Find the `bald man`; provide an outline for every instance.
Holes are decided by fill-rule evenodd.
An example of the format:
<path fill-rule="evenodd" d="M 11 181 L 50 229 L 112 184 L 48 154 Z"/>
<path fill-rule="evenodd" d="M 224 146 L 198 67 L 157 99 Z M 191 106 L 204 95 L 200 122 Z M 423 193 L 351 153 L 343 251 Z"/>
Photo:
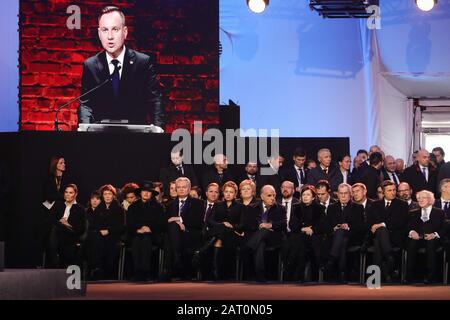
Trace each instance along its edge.
<path fill-rule="evenodd" d="M 436 281 L 437 261 L 436 252 L 441 240 L 444 236 L 444 210 L 433 207 L 435 199 L 433 194 L 429 191 L 425 190 L 417 193 L 417 198 L 420 208 L 412 212 L 409 216 L 408 231 L 409 229 L 409 237 L 407 249 L 407 273 L 406 282 L 414 281 L 414 271 L 416 268 L 417 259 L 416 259 L 419 248 L 424 247 L 426 251 L 426 268 L 427 272 L 425 282 L 432 283 Z"/>
<path fill-rule="evenodd" d="M 413 194 L 413 199 L 415 199 L 415 194 L 420 191 L 425 190 L 432 191 L 435 195 L 436 191 L 437 171 L 431 164 L 429 160 L 430 156 L 428 150 L 422 149 L 418 151 L 416 158 L 417 162 L 405 170 L 401 180 L 408 183 L 411 186 Z"/>
<path fill-rule="evenodd" d="M 266 282 L 265 267 L 265 251 L 266 247 L 271 246 L 280 245 L 285 238 L 285 233 L 287 228 L 286 211 L 284 207 L 276 203 L 276 193 L 274 187 L 270 185 L 266 185 L 261 188 L 261 202 L 251 205 L 245 215 L 243 215 L 242 230 L 244 233 L 244 241 L 245 245 L 244 250 L 250 250 L 253 256 L 255 269 L 256 281 L 261 282 Z M 244 259 L 250 255 L 244 254 Z"/>
<path fill-rule="evenodd" d="M 383 174 L 384 178 L 384 180 L 389 180 L 395 183 L 397 187 L 400 183 L 400 179 L 396 172 L 397 166 L 397 165 L 396 161 L 394 157 L 390 155 L 389 155 L 385 157 Z"/>

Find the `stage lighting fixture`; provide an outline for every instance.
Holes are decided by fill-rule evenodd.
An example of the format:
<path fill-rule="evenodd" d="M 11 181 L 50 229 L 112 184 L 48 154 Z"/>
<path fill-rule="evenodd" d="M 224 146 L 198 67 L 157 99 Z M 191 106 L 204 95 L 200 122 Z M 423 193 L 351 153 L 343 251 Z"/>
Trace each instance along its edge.
<path fill-rule="evenodd" d="M 421 10 L 426 12 L 432 10 L 435 6 L 437 4 L 437 0 L 415 0 L 417 7 Z"/>
<path fill-rule="evenodd" d="M 309 5 L 311 9 L 318 12 L 321 17 L 328 18 L 370 18 L 373 14 L 373 10 L 368 10 L 372 5 L 379 6 L 380 0 L 310 0 Z"/>
<path fill-rule="evenodd" d="M 247 5 L 251 11 L 258 14 L 264 12 L 266 8 L 269 4 L 269 0 L 245 0 L 247 1 Z"/>

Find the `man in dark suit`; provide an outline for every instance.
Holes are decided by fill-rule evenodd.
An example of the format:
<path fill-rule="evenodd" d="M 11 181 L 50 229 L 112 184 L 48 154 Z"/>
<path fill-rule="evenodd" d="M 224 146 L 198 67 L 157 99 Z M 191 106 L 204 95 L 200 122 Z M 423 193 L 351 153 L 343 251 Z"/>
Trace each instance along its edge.
<path fill-rule="evenodd" d="M 409 215 L 408 207 L 407 203 L 396 198 L 396 190 L 395 183 L 391 181 L 383 181 L 382 186 L 384 198 L 373 202 L 371 209 L 367 214 L 367 223 L 373 236 L 374 250 L 374 264 L 379 266 L 382 270 L 385 277 L 386 282 L 392 282 L 391 278 L 395 261 L 393 255 L 393 247 L 402 247 L 407 234 L 407 226 Z M 382 267 L 383 259 L 387 264 Z"/>
<path fill-rule="evenodd" d="M 415 199 L 415 194 L 420 191 L 427 190 L 435 193 L 436 191 L 437 172 L 435 168 L 430 165 L 429 160 L 429 153 L 426 149 L 422 149 L 418 151 L 416 158 L 418 163 L 416 163 L 406 169 L 405 170 L 401 180 L 407 182 L 411 186 L 413 193 L 412 197 Z"/>
<path fill-rule="evenodd" d="M 103 83 L 105 84 L 81 100 L 78 113 L 79 123 L 92 123 L 107 119 L 112 120 L 121 120 L 125 119 L 134 124 L 151 124 L 150 117 L 156 127 L 156 132 L 163 132 L 164 120 L 164 112 L 161 102 L 160 85 L 156 77 L 155 69 L 150 57 L 124 46 L 128 33 L 124 14 L 118 7 L 108 6 L 103 9 L 100 15 L 98 33 L 100 40 L 105 51 L 101 52 L 85 61 L 83 70 L 82 83 L 82 92 L 85 93 Z M 105 83 L 107 79 L 111 80 Z"/>
<path fill-rule="evenodd" d="M 317 202 L 322 205 L 325 209 L 324 212 L 326 216 L 327 212 L 329 205 L 335 203 L 336 201 L 335 199 L 331 197 L 331 192 L 330 185 L 327 180 L 321 180 L 315 185 L 317 197 Z"/>
<path fill-rule="evenodd" d="M 435 155 L 436 159 L 437 169 L 439 172 L 440 167 L 445 164 L 445 153 L 442 147 L 436 147 L 434 149 L 433 147 L 432 153 Z"/>
<path fill-rule="evenodd" d="M 330 184 L 331 190 L 337 182 L 339 170 L 337 166 L 331 164 L 332 160 L 331 153 L 329 149 L 320 149 L 317 155 L 319 163 L 319 166 L 315 168 L 308 171 L 307 176 L 307 183 L 314 186 L 321 180 L 327 180 Z"/>
<path fill-rule="evenodd" d="M 366 155 L 362 154 L 360 156 L 365 157 L 365 161 L 362 161 L 358 168 L 352 172 L 353 176 L 355 182 L 361 182 L 362 176 L 366 169 L 370 168 L 370 160 L 369 162 L 370 155 L 376 152 L 380 153 L 383 157 L 383 152 L 380 147 L 376 145 L 372 145 L 369 149 L 369 151 Z M 362 151 L 366 151 L 364 150 L 359 150 Z"/>
<path fill-rule="evenodd" d="M 191 185 L 189 179 L 185 177 L 179 177 L 176 181 L 177 198 L 170 204 L 167 210 L 168 224 L 168 228 L 169 250 L 170 254 L 167 260 L 166 267 L 166 274 L 169 275 L 173 269 L 184 277 L 189 276 L 191 258 L 193 254 L 201 245 L 204 214 L 204 205 L 202 201 L 189 196 Z"/>
<path fill-rule="evenodd" d="M 202 177 L 202 184 L 203 190 L 207 190 L 208 185 L 211 183 L 215 183 L 219 184 L 220 188 L 222 187 L 225 182 L 232 181 L 234 182 L 234 178 L 228 171 L 228 161 L 226 156 L 222 154 L 217 154 L 214 158 L 214 163 L 213 168 L 210 168 L 206 171 L 204 173 Z"/>
<path fill-rule="evenodd" d="M 295 191 L 294 195 L 297 199 L 299 197 L 301 188 L 306 182 L 306 175 L 307 169 L 305 168 L 306 154 L 305 150 L 300 147 L 294 150 L 293 157 L 294 164 L 284 169 L 282 175 L 285 180 L 291 181 L 294 185 Z"/>
<path fill-rule="evenodd" d="M 264 185 L 261 190 L 261 202 L 251 205 L 247 213 L 243 217 L 244 238 L 246 241 L 246 247 L 251 250 L 254 260 L 256 279 L 259 282 L 266 282 L 265 267 L 265 250 L 267 246 L 280 245 L 285 236 L 286 228 L 286 212 L 284 208 L 276 203 L 276 193 L 274 187 L 269 185 Z"/>
<path fill-rule="evenodd" d="M 401 182 L 398 187 L 397 192 L 397 194 L 398 198 L 408 203 L 408 208 L 410 212 L 416 210 L 420 208 L 417 202 L 412 200 L 412 192 L 411 188 L 408 183 L 404 182 Z"/>
<path fill-rule="evenodd" d="M 397 173 L 396 172 L 397 166 L 395 158 L 389 155 L 385 157 L 384 166 L 383 171 L 382 169 L 383 175 L 383 181 L 385 180 L 389 180 L 394 182 L 397 188 L 399 188 L 398 187 L 400 183 L 400 179 Z"/>
<path fill-rule="evenodd" d="M 354 203 L 362 205 L 364 209 L 364 213 L 365 217 L 367 216 L 367 212 L 369 211 L 371 207 L 373 202 L 372 200 L 367 198 L 367 190 L 366 186 L 362 183 L 355 183 L 352 187 L 352 199 Z"/>
<path fill-rule="evenodd" d="M 411 281 L 414 277 L 414 272 L 417 260 L 417 254 L 420 247 L 425 247 L 427 264 L 427 273 L 425 282 L 430 283 L 435 282 L 436 278 L 437 262 L 436 251 L 442 237 L 444 237 L 444 210 L 433 207 L 435 199 L 433 193 L 426 190 L 424 190 L 417 193 L 417 197 L 420 209 L 414 211 L 410 214 L 408 226 L 409 236 L 407 251 L 407 275 L 406 280 Z"/>
<path fill-rule="evenodd" d="M 437 179 L 437 185 L 438 187 L 440 183 L 443 179 L 450 178 L 450 161 L 441 166 Z"/>
<path fill-rule="evenodd" d="M 382 176 L 381 169 L 383 165 L 382 154 L 378 152 L 375 152 L 370 155 L 369 159 L 370 165 L 367 169 L 365 169 L 361 176 L 361 182 L 366 185 L 367 191 L 367 197 L 373 200 L 378 199 L 377 192 L 377 188 L 380 184 L 382 180 Z"/>
<path fill-rule="evenodd" d="M 245 171 L 239 178 L 237 182 L 238 182 L 238 186 L 243 181 L 248 179 L 254 182 L 256 186 L 256 194 L 259 195 L 260 189 L 262 187 L 263 183 L 263 179 L 258 171 L 258 164 L 255 162 L 247 162 L 246 166 L 245 167 Z"/>
<path fill-rule="evenodd" d="M 351 201 L 352 195 L 350 184 L 342 183 L 338 188 L 338 197 L 339 201 L 330 205 L 325 220 L 325 232 L 331 240 L 331 249 L 329 252 L 329 259 L 325 268 L 328 271 L 332 270 L 337 263 L 338 265 L 339 282 L 346 282 L 347 248 L 353 245 L 361 245 L 366 235 L 366 226 L 364 214 L 364 207 Z"/>
<path fill-rule="evenodd" d="M 285 180 L 283 176 L 282 169 L 284 158 L 278 155 L 279 156 L 272 156 L 267 160 L 268 164 L 264 166 L 261 166 L 262 185 L 269 185 L 273 186 L 275 190 L 277 195 L 281 195 L 281 183 Z"/>
<path fill-rule="evenodd" d="M 160 176 L 160 181 L 163 183 L 164 193 L 167 194 L 169 193 L 170 182 L 174 181 L 180 177 L 187 177 L 191 182 L 193 186 L 199 186 L 197 178 L 192 165 L 186 164 L 183 161 L 183 155 L 181 151 L 171 152 L 171 164 L 169 167 L 161 169 Z"/>

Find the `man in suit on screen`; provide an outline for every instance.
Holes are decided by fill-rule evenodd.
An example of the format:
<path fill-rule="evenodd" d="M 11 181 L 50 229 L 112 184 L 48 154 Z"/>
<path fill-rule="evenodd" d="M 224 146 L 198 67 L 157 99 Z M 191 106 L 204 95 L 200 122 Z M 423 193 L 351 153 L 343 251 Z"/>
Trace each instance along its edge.
<path fill-rule="evenodd" d="M 108 6 L 103 9 L 99 18 L 98 34 L 104 50 L 96 55 L 86 60 L 84 64 L 82 80 L 82 92 L 85 93 L 110 79 L 102 86 L 80 100 L 80 105 L 78 113 L 79 123 L 93 123 L 105 120 L 127 120 L 132 124 L 146 124 L 153 123 L 157 127 L 155 132 L 163 132 L 164 120 L 164 112 L 161 102 L 160 85 L 157 79 L 155 69 L 150 57 L 144 54 L 131 49 L 124 45 L 129 32 L 125 23 L 125 15 L 118 7 Z"/>

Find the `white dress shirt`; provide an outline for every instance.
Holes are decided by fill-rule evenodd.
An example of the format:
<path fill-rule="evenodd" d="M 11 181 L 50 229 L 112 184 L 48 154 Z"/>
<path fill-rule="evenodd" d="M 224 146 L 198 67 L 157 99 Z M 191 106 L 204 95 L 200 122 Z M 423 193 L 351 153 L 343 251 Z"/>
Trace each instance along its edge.
<path fill-rule="evenodd" d="M 119 62 L 118 66 L 122 67 L 121 68 L 119 71 L 119 76 L 121 79 L 122 72 L 123 70 L 124 58 L 126 50 L 125 46 L 124 46 L 122 51 L 116 59 L 112 58 L 108 53 L 106 53 L 107 63 L 109 68 L 110 74 L 111 75 L 112 75 L 115 69 L 115 67 L 113 63 L 112 64 L 112 60 L 118 60 Z"/>
<path fill-rule="evenodd" d="M 348 171 L 341 171 L 343 178 L 343 183 L 349 183 L 347 182 L 348 180 Z"/>
<path fill-rule="evenodd" d="M 75 204 L 77 203 L 75 202 L 71 203 L 73 204 L 67 204 L 69 203 L 65 202 L 66 207 L 64 212 L 63 219 L 68 220 L 70 215 L 70 211 L 74 203 Z"/>

